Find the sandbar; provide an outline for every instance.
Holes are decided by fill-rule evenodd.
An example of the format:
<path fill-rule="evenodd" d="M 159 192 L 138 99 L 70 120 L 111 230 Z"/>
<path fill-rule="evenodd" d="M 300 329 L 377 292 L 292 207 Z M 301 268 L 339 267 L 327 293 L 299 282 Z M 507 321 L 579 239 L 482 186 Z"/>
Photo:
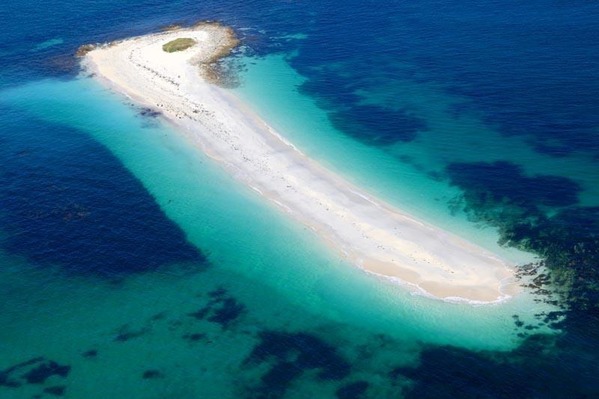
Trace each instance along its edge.
<path fill-rule="evenodd" d="M 176 28 L 166 31 L 88 47 L 81 54 L 83 68 L 112 89 L 142 106 L 151 108 L 176 125 L 176 130 L 191 144 L 221 165 L 239 181 L 244 183 L 283 212 L 311 229 L 346 261 L 366 271 L 403 284 L 410 290 L 449 300 L 457 299 L 484 303 L 500 301 L 510 296 L 513 285 L 514 265 L 461 237 L 418 219 L 353 185 L 345 178 L 321 165 L 284 138 L 284 132 L 277 132 L 229 90 L 216 84 L 210 66 L 238 44 L 235 34 L 230 28 L 214 23 L 203 23 L 189 28 Z M 196 43 L 186 50 L 169 53 L 164 51 L 162 45 L 179 38 L 191 38 Z"/>

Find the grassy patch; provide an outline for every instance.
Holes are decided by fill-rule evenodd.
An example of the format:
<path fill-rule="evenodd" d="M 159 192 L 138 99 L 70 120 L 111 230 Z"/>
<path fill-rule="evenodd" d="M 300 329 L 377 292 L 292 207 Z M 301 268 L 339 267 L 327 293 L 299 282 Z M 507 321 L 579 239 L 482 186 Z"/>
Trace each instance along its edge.
<path fill-rule="evenodd" d="M 194 45 L 197 42 L 193 39 L 189 38 L 178 38 L 167 43 L 162 46 L 163 50 L 170 53 L 187 49 Z"/>

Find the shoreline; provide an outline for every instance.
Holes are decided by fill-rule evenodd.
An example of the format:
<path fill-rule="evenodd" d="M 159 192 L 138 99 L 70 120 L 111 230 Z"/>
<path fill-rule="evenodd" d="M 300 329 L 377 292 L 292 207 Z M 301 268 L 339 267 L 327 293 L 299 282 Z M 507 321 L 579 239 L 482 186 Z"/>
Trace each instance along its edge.
<path fill-rule="evenodd" d="M 193 27 L 177 29 L 118 41 L 107 45 L 97 46 L 83 54 L 83 66 L 105 85 L 137 103 L 157 111 L 164 115 L 191 144 L 218 162 L 235 177 L 293 218 L 311 229 L 344 259 L 366 271 L 407 286 L 410 290 L 449 301 L 470 301 L 474 303 L 494 303 L 514 295 L 513 266 L 485 250 L 453 234 L 421 221 L 371 196 L 306 156 L 253 112 L 249 106 L 224 89 L 211 84 L 200 70 L 228 54 L 237 44 L 231 29 L 218 24 L 200 24 Z M 162 44 L 180 37 L 191 37 L 198 43 L 185 51 L 173 53 L 162 52 Z"/>

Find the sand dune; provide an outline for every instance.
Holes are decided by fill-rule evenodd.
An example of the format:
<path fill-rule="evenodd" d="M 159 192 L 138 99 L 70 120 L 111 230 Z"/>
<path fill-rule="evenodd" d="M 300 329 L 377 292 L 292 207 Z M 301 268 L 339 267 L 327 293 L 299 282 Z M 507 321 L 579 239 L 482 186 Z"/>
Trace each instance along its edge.
<path fill-rule="evenodd" d="M 86 54 L 82 62 L 85 68 L 114 90 L 131 98 L 138 103 L 158 111 L 177 125 L 177 129 L 189 142 L 218 162 L 240 181 L 255 189 L 259 194 L 293 218 L 309 227 L 349 262 L 365 270 L 406 284 L 409 289 L 428 293 L 439 298 L 460 298 L 487 303 L 507 297 L 506 285 L 513 273 L 511 266 L 498 257 L 455 235 L 418 220 L 372 196 L 317 163 L 284 139 L 284 132 L 276 132 L 263 120 L 227 90 L 210 83 L 211 77 L 202 66 L 227 53 L 236 42 L 231 30 L 215 24 L 204 24 L 199 26 L 133 38 L 97 47 Z M 175 38 L 193 38 L 197 44 L 180 52 L 166 53 L 161 46 Z"/>

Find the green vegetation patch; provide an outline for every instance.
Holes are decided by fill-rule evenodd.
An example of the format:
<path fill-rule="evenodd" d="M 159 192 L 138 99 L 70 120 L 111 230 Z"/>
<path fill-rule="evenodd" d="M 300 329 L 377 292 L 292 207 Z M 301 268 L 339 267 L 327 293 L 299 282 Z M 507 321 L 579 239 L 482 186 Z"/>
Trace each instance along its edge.
<path fill-rule="evenodd" d="M 163 50 L 170 53 L 178 51 L 182 51 L 187 49 L 196 44 L 195 40 L 191 38 L 178 38 L 167 43 L 162 46 Z"/>

